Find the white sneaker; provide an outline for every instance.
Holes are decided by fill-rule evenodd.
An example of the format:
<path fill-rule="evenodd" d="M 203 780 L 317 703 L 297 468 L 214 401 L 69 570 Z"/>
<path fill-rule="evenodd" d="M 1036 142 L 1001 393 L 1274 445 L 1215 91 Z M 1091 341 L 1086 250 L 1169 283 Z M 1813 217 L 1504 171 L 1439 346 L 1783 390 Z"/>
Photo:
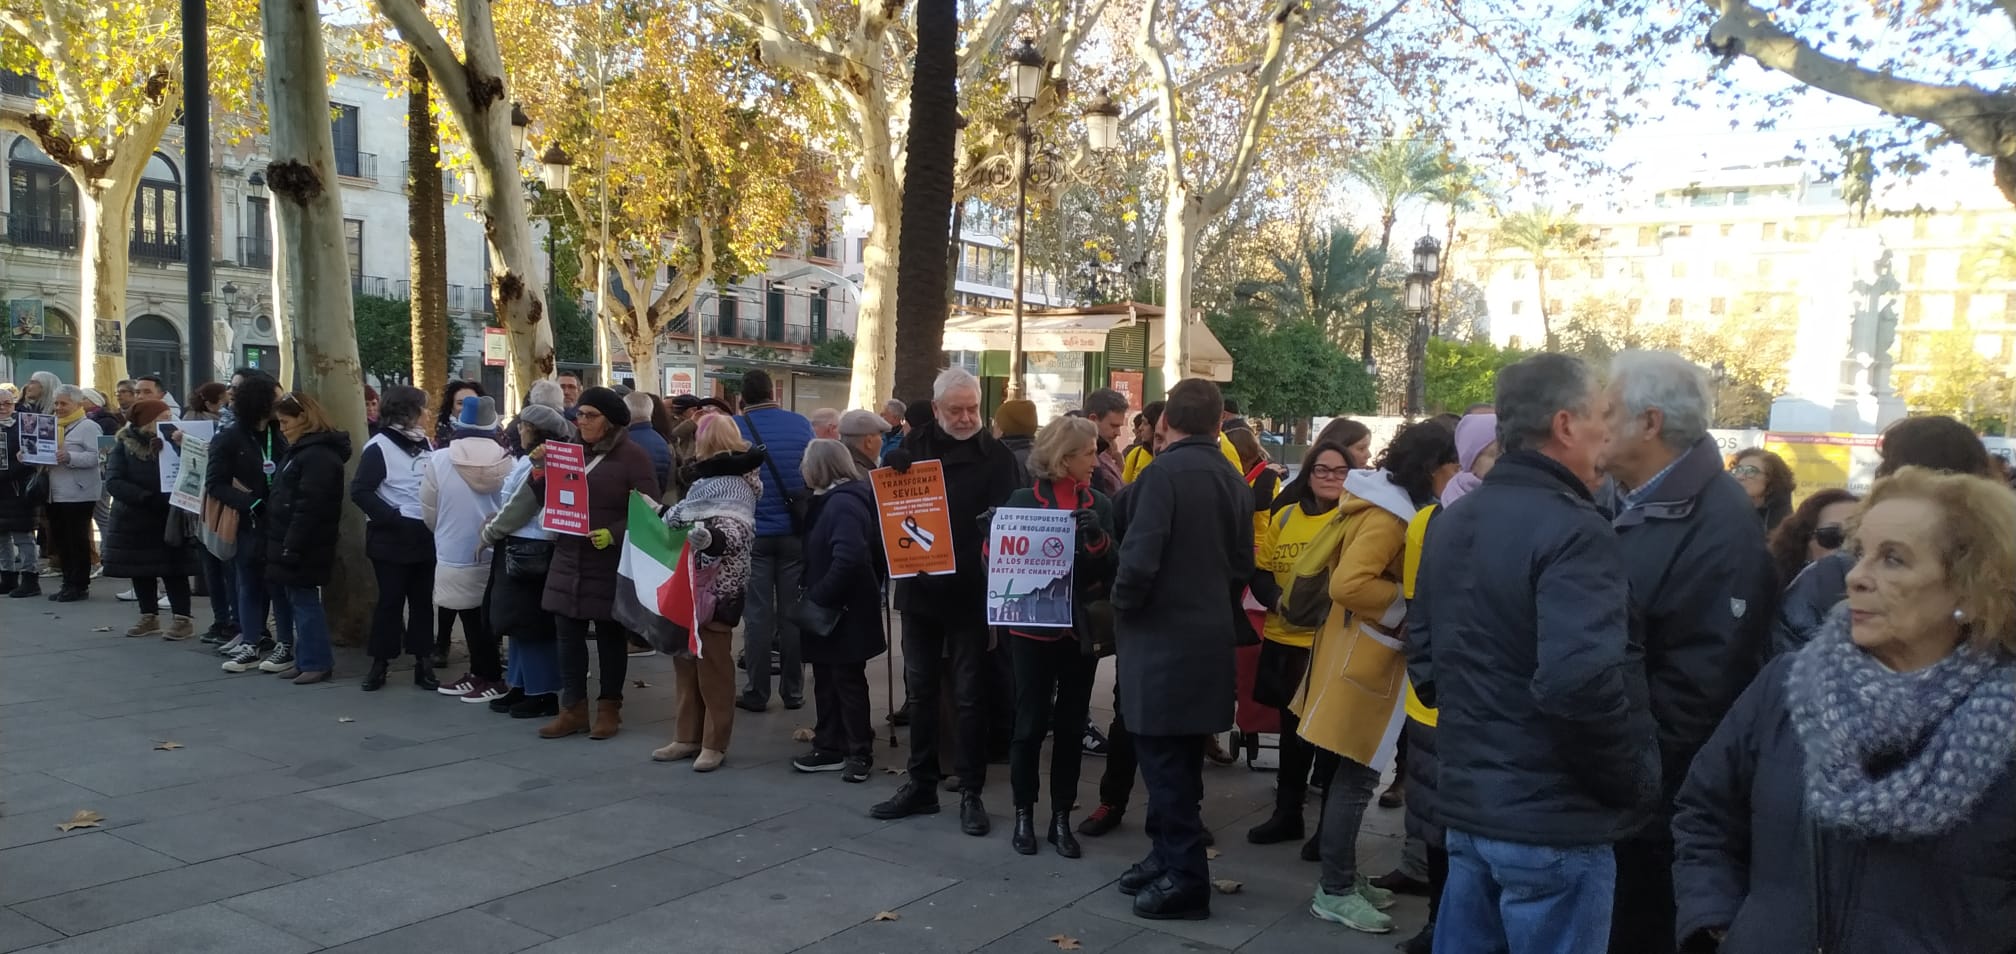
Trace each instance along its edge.
<path fill-rule="evenodd" d="M 233 649 L 221 666 L 223 671 L 233 673 L 241 673 L 254 670 L 258 667 L 261 656 L 254 644 L 241 644 Z"/>
<path fill-rule="evenodd" d="M 136 592 L 133 588 L 129 588 L 115 595 L 116 599 L 123 602 L 136 602 L 139 598 Z"/>

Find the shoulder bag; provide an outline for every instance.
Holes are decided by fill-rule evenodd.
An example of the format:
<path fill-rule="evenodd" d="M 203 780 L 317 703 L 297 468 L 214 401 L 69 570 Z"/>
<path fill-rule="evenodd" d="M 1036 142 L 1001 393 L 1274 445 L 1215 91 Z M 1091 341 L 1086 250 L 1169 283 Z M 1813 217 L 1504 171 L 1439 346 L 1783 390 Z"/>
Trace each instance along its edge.
<path fill-rule="evenodd" d="M 765 453 L 765 466 L 784 498 L 794 535 L 803 535 L 808 528 L 810 506 L 813 495 L 811 490 L 807 488 L 791 491 L 776 463 L 775 456 Z M 767 445 L 757 428 L 751 415 L 746 413 L 741 416 L 757 444 L 767 449 Z"/>

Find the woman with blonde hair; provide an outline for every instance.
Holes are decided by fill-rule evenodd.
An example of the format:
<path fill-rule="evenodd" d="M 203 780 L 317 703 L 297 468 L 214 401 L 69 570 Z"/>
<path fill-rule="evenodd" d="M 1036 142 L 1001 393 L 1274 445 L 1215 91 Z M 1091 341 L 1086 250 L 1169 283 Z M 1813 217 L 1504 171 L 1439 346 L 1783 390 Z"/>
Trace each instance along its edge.
<path fill-rule="evenodd" d="M 755 538 L 755 510 L 763 486 L 758 472 L 767 457 L 762 447 L 751 448 L 741 435 L 734 418 L 712 414 L 701 421 L 696 438 L 696 461 L 687 468 L 688 492 L 682 500 L 663 514 L 666 524 L 687 527 L 695 574 L 696 615 L 700 623 L 699 658 L 675 657 L 677 715 L 673 742 L 652 752 L 654 761 L 694 760 L 694 771 L 710 772 L 721 766 L 732 734 L 736 681 L 733 657 L 733 628 L 741 621 Z"/>
<path fill-rule="evenodd" d="M 345 490 L 344 466 L 351 454 L 351 436 L 335 427 L 318 401 L 306 394 L 295 392 L 284 395 L 272 406 L 287 446 L 264 505 L 265 577 L 276 603 L 285 603 L 294 633 L 279 632 L 279 644 L 259 668 L 301 685 L 325 682 L 333 671 L 333 652 L 320 589 L 329 583 L 333 567 Z"/>
<path fill-rule="evenodd" d="M 1741 954 L 1810 950 L 1858 954 L 1901 952 L 2009 952 L 2016 934 L 2016 686 L 2016 495 L 1989 478 L 1906 467 L 1876 483 L 1849 528 L 1847 597 L 1809 644 L 1770 663 L 1742 696 L 1696 759 L 1676 801 L 1674 878 L 1680 939 L 1686 949 Z"/>

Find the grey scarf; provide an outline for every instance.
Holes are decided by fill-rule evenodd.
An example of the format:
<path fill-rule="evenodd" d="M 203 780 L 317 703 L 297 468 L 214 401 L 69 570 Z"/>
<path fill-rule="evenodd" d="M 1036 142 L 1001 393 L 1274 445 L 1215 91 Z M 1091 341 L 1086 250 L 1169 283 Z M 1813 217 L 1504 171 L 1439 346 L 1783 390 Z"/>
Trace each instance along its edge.
<path fill-rule="evenodd" d="M 1965 644 L 1933 666 L 1907 674 L 1892 671 L 1851 643 L 1845 606 L 1836 608 L 1819 634 L 1794 659 L 1788 675 L 1788 711 L 1805 751 L 1805 802 L 1817 822 L 1871 837 L 1926 838 L 1948 833 L 1967 819 L 1983 796 L 2016 763 L 2016 662 L 2003 653 L 1982 651 Z"/>

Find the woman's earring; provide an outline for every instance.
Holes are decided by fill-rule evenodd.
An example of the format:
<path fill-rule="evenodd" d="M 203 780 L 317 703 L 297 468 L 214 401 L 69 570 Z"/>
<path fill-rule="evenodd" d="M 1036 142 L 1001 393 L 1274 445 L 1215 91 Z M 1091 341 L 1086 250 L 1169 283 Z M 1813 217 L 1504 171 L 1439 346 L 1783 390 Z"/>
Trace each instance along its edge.
<path fill-rule="evenodd" d="M 1956 608 L 1952 614 L 1952 618 L 1956 623 L 1963 624 L 1967 622 L 1967 613 L 1962 609 Z"/>

